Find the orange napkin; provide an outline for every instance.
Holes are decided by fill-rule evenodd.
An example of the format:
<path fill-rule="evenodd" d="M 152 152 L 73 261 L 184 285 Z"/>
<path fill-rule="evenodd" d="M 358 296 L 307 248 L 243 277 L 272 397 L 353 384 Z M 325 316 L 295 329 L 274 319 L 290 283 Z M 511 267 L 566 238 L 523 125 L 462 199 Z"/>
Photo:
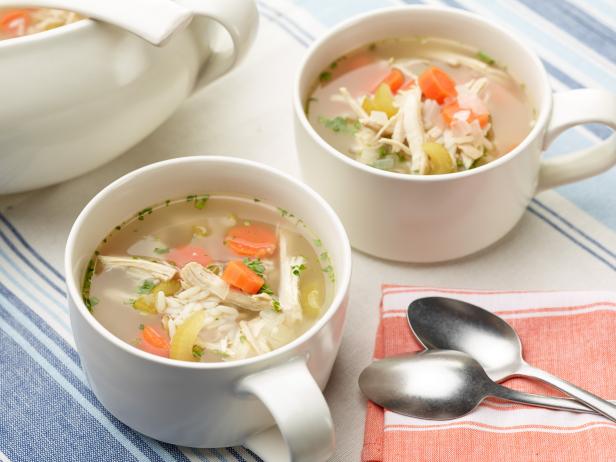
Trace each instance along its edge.
<path fill-rule="evenodd" d="M 543 292 L 458 290 L 385 285 L 382 289 L 379 328 L 377 334 L 374 357 L 379 358 L 423 349 L 410 330 L 406 318 L 407 306 L 415 299 L 428 296 L 445 296 L 471 302 L 500 316 L 516 329 L 522 341 L 525 359 L 532 365 L 552 373 L 605 398 L 616 400 L 616 292 Z M 616 461 L 616 423 L 595 415 L 549 410 L 489 399 L 465 417 L 448 421 L 431 421 L 412 418 L 389 412 L 368 401 L 362 462 L 448 461 Z M 558 395 L 551 387 L 525 379 L 510 379 L 505 385 L 527 392 Z"/>

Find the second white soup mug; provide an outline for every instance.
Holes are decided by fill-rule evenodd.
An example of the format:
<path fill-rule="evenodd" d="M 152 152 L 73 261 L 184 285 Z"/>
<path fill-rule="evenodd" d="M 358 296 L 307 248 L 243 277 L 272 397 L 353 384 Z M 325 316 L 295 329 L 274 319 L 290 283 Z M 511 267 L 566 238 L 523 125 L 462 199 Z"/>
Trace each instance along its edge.
<path fill-rule="evenodd" d="M 485 248 L 505 235 L 518 222 L 532 197 L 540 191 L 601 173 L 616 163 L 616 138 L 613 134 L 609 139 L 586 150 L 547 160 L 542 159 L 542 153 L 561 132 L 575 125 L 598 122 L 616 129 L 616 94 L 596 89 L 582 89 L 552 94 L 546 71 L 536 54 L 518 39 L 493 22 L 463 11 L 445 8 L 412 6 L 386 9 L 355 17 L 334 28 L 311 47 L 300 68 L 294 91 L 295 135 L 303 177 L 335 208 L 346 228 L 353 246 L 367 253 L 387 259 L 410 262 L 433 262 L 459 258 Z M 476 47 L 504 64 L 515 79 L 525 84 L 528 95 L 537 112 L 537 120 L 529 135 L 511 152 L 490 163 L 472 170 L 452 174 L 425 176 L 399 174 L 376 169 L 360 163 L 337 151 L 319 136 L 307 120 L 305 106 L 313 83 L 321 71 L 337 58 L 362 45 L 388 38 L 409 36 L 431 36 L 454 40 Z"/>

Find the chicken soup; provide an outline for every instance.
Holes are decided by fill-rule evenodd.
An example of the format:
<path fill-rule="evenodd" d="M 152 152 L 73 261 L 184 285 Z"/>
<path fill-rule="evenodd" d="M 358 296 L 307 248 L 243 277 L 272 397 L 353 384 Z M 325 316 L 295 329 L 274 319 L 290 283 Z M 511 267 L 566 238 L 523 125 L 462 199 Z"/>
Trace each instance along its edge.
<path fill-rule="evenodd" d="M 301 220 L 290 212 L 265 203 L 258 199 L 227 195 L 192 195 L 142 210 L 129 220 L 115 227 L 98 247 L 90 262 L 84 278 L 83 293 L 84 302 L 98 321 L 117 337 L 150 353 L 179 360 L 208 362 L 237 360 L 263 354 L 286 344 L 298 337 L 318 320 L 331 301 L 335 280 L 328 253 L 319 240 Z"/>
<path fill-rule="evenodd" d="M 84 18 L 75 13 L 62 10 L 42 8 L 0 8 L 0 40 L 18 37 L 45 31 L 78 21 Z"/>
<path fill-rule="evenodd" d="M 364 164 L 387 171 L 417 175 L 451 173 L 468 170 L 492 161 L 513 149 L 528 135 L 535 121 L 534 110 L 525 93 L 523 84 L 518 82 L 494 59 L 481 51 L 459 43 L 442 39 L 417 37 L 389 39 L 365 46 L 337 59 L 321 72 L 305 105 L 309 121 L 322 138 L 339 151 Z"/>

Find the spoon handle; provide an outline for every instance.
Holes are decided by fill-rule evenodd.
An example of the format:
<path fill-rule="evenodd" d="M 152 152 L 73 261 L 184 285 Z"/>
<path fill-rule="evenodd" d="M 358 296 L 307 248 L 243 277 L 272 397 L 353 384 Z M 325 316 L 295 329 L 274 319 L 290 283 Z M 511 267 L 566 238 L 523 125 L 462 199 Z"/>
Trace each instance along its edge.
<path fill-rule="evenodd" d="M 612 421 L 616 422 L 616 405 L 574 385 L 549 373 L 524 363 L 516 375 L 526 376 L 538 379 L 553 386 L 588 406 Z"/>
<path fill-rule="evenodd" d="M 501 385 L 496 384 L 496 386 L 490 394 L 495 397 L 523 404 L 552 409 L 581 413 L 599 414 L 598 412 L 581 404 L 574 399 L 545 396 L 521 392 Z"/>

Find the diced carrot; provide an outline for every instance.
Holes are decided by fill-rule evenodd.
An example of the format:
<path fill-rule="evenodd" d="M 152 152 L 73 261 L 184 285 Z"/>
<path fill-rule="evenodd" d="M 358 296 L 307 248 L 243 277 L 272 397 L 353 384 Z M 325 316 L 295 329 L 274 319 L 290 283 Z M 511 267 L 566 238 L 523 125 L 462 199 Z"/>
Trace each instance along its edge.
<path fill-rule="evenodd" d="M 400 70 L 396 68 L 392 68 L 390 72 L 374 87 L 373 93 L 382 84 L 387 84 L 389 87 L 392 93 L 396 93 L 404 83 L 405 80 L 404 75 Z"/>
<path fill-rule="evenodd" d="M 182 267 L 190 262 L 196 262 L 204 266 L 210 265 L 212 258 L 207 254 L 206 250 L 201 247 L 192 245 L 185 245 L 174 249 L 169 252 L 166 257 L 166 260 L 173 263 L 179 267 Z"/>
<path fill-rule="evenodd" d="M 227 264 L 222 275 L 223 280 L 235 287 L 249 294 L 256 294 L 264 284 L 264 280 L 241 261 L 237 260 L 238 261 L 232 261 Z"/>
<path fill-rule="evenodd" d="M 28 10 L 21 9 L 19 10 L 12 10 L 4 14 L 0 19 L 0 26 L 5 34 L 7 34 L 13 37 L 24 35 L 30 23 L 30 14 Z"/>
<path fill-rule="evenodd" d="M 160 330 L 147 324 L 140 333 L 140 348 L 145 351 L 163 357 L 169 357 L 170 344 L 166 334 Z"/>
<path fill-rule="evenodd" d="M 408 90 L 414 87 L 416 83 L 414 79 L 409 79 L 401 86 L 399 90 L 405 91 L 403 90 Z"/>
<path fill-rule="evenodd" d="M 449 125 L 455 120 L 454 114 L 465 109 L 461 109 L 456 101 L 450 103 L 443 106 L 441 110 L 441 114 L 446 124 Z M 470 114 L 467 120 L 469 123 L 475 120 L 479 122 L 480 126 L 483 127 L 489 122 L 489 114 L 477 114 L 469 110 Z"/>
<path fill-rule="evenodd" d="M 275 252 L 277 245 L 277 238 L 275 232 L 269 227 L 258 224 L 252 224 L 247 226 L 237 226 L 230 229 L 225 238 L 225 244 L 235 253 L 243 256 L 260 257 L 270 256 Z"/>
<path fill-rule="evenodd" d="M 423 72 L 419 78 L 418 81 L 423 94 L 426 98 L 435 100 L 441 105 L 447 97 L 455 97 L 457 94 L 454 80 L 445 72 L 438 67 L 432 66 Z"/>

